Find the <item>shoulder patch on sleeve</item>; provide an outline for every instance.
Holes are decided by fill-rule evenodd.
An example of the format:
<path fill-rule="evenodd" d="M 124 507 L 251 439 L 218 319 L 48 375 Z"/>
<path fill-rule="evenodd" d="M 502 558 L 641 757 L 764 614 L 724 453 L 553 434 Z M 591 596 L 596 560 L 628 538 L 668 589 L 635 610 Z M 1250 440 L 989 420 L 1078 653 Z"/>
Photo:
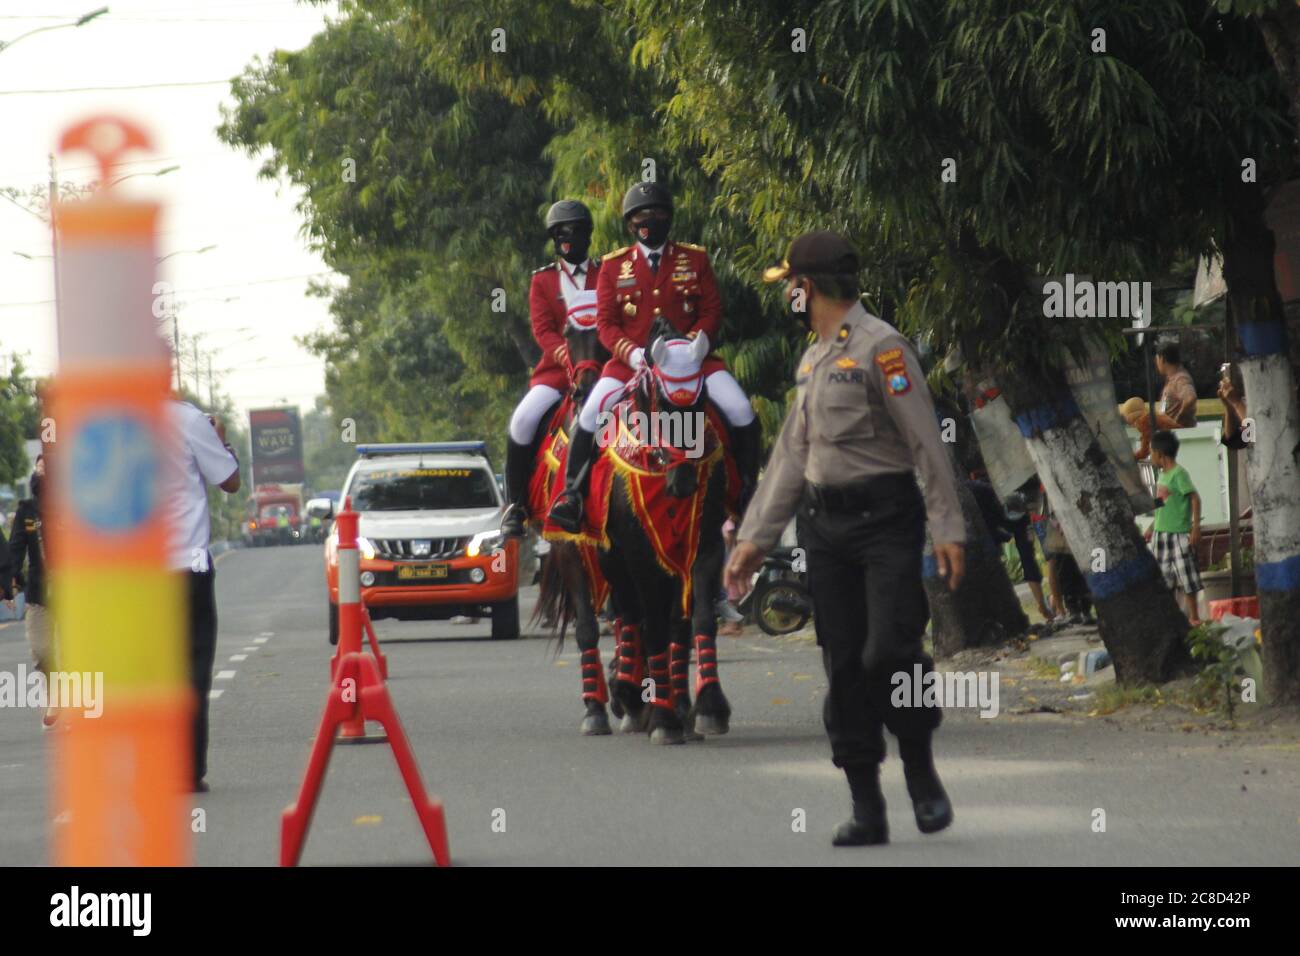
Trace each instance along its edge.
<path fill-rule="evenodd" d="M 881 370 L 886 392 L 891 395 L 902 395 L 911 390 L 911 383 L 908 374 L 903 349 L 896 347 L 879 352 L 873 359 Z"/>
<path fill-rule="evenodd" d="M 603 256 L 601 261 L 608 261 L 619 257 L 625 254 L 630 250 L 631 246 L 625 246 L 608 253 Z"/>

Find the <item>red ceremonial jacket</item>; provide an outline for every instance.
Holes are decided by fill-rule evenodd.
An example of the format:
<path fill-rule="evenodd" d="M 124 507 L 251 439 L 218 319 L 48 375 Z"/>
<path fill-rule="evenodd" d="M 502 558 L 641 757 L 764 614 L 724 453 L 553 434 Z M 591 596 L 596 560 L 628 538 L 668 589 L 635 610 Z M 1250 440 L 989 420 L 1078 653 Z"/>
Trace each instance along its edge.
<path fill-rule="evenodd" d="M 703 331 L 712 343 L 716 341 L 722 324 L 721 300 L 707 251 L 696 245 L 669 241 L 665 246 L 657 273 L 653 272 L 638 245 L 632 244 L 603 257 L 597 288 L 597 327 L 600 340 L 613 355 L 601 374 L 627 381 L 634 374 L 626 362 L 631 350 L 647 346 L 650 329 L 662 313 L 679 332 L 690 335 Z M 706 375 L 725 367 L 721 360 L 710 354 L 702 368 Z"/>
<path fill-rule="evenodd" d="M 567 307 L 561 292 L 560 269 L 572 268 L 560 259 L 535 271 L 532 277 L 529 296 L 530 319 L 535 339 L 542 350 L 542 357 L 532 373 L 529 385 L 545 384 L 563 393 L 568 389 L 570 382 L 570 363 L 565 337 L 567 321 Z M 596 290 L 601 262 L 589 258 L 584 276 L 586 290 Z"/>

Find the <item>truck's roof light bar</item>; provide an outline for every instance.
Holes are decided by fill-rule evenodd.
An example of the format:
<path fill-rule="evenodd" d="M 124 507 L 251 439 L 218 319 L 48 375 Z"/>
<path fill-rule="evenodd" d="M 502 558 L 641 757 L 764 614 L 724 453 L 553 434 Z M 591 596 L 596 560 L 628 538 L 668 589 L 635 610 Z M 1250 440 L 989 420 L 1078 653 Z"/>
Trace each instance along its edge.
<path fill-rule="evenodd" d="M 415 454 L 467 454 L 487 457 L 487 446 L 485 441 L 462 441 L 454 442 L 400 443 L 358 444 L 356 451 L 360 458 L 373 458 L 387 456 Z"/>

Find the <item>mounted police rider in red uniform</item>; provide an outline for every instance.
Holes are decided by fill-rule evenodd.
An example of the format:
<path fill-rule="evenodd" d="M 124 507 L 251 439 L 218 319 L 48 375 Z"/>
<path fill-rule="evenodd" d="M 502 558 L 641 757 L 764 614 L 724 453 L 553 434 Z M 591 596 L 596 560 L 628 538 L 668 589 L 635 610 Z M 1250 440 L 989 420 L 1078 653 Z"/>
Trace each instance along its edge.
<path fill-rule="evenodd" d="M 579 414 L 570 445 L 564 491 L 557 497 L 548 515 L 551 521 L 571 534 L 580 531 L 591 458 L 600 414 L 616 403 L 625 385 L 645 363 L 651 328 L 661 316 L 687 338 L 704 333 L 710 343 L 717 340 L 722 323 L 721 299 L 707 251 L 701 246 L 668 240 L 672 217 L 672 197 L 666 188 L 654 182 L 642 182 L 628 190 L 623 200 L 623 218 L 636 242 L 603 257 L 597 287 L 597 328 L 600 339 L 612 355 Z M 756 480 L 761 438 L 760 425 L 746 395 L 717 356 L 709 355 L 702 366 L 708 394 L 729 425 L 730 446 L 743 482 L 742 511 Z"/>
<path fill-rule="evenodd" d="M 565 338 L 569 314 L 593 309 L 600 262 L 587 256 L 594 222 L 586 205 L 574 200 L 562 200 L 552 205 L 546 216 L 547 233 L 553 241 L 557 259 L 533 273 L 529 297 L 531 326 L 542 355 L 530 378 L 530 388 L 516 408 L 510 421 L 505 470 L 506 490 L 510 505 L 501 525 L 506 536 L 522 536 L 529 516 L 527 510 L 528 485 L 535 465 L 540 426 L 568 390 L 573 372 Z"/>

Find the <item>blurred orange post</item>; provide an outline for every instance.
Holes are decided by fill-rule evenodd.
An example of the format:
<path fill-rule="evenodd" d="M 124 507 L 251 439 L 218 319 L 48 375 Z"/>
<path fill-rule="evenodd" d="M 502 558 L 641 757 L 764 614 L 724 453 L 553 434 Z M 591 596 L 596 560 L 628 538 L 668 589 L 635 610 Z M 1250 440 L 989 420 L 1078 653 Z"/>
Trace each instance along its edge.
<path fill-rule="evenodd" d="M 168 355 L 155 327 L 152 307 L 159 205 L 123 199 L 104 185 L 90 199 L 53 203 L 53 219 L 61 241 L 61 356 L 48 404 L 55 431 L 46 470 L 50 476 L 45 518 L 60 670 L 103 688 L 98 714 L 84 707 L 62 710 L 52 773 L 53 858 L 57 866 L 185 865 L 190 862 L 188 806 L 193 705 L 184 646 L 184 599 L 178 574 L 168 569 L 167 475 L 173 466 Z M 61 151 L 86 150 L 96 155 L 103 185 L 123 152 L 151 146 L 144 130 L 115 117 L 95 117 L 67 129 L 60 142 Z"/>

